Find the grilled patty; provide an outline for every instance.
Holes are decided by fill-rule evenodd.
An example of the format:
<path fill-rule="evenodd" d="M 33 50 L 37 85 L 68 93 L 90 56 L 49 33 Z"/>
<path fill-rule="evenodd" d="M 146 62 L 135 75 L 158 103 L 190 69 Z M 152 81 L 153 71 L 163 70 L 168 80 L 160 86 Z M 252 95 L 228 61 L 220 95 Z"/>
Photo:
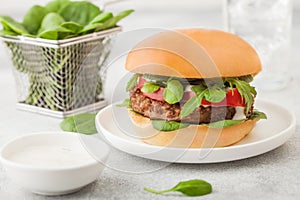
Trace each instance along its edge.
<path fill-rule="evenodd" d="M 232 119 L 236 112 L 235 108 L 231 106 L 213 107 L 210 106 L 206 107 L 201 106 L 194 111 L 194 112 L 182 119 L 179 117 L 182 105 L 178 103 L 174 104 L 169 104 L 165 102 L 154 100 L 148 97 L 144 96 L 140 89 L 136 87 L 130 91 L 130 99 L 133 110 L 138 113 L 142 115 L 151 119 L 158 119 L 170 121 L 174 121 L 190 123 L 194 124 L 207 123 L 219 121 L 226 119 Z"/>

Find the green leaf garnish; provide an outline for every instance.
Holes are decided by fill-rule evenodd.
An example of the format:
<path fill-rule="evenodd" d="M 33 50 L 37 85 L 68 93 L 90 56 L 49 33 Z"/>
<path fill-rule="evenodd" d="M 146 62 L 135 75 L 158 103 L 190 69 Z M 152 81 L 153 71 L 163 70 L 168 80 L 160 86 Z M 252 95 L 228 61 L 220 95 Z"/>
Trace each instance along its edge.
<path fill-rule="evenodd" d="M 194 96 L 190 98 L 183 106 L 180 113 L 180 117 L 181 119 L 187 116 L 192 113 L 195 109 L 199 107 L 201 103 L 200 103 L 202 99 L 200 99 L 196 96 Z"/>
<path fill-rule="evenodd" d="M 204 99 L 205 99 L 210 102 L 215 103 L 221 102 L 226 96 L 226 92 L 224 88 L 214 87 L 210 88 L 207 88 L 207 89 L 204 94 Z"/>
<path fill-rule="evenodd" d="M 196 180 L 192 180 L 180 182 L 175 186 L 173 188 L 166 190 L 159 191 L 147 188 L 144 188 L 144 190 L 155 194 L 162 194 L 170 192 L 180 192 L 185 195 L 188 196 L 200 196 L 208 194 L 212 192 L 212 188 L 211 184 L 203 180 L 195 179 Z"/>
<path fill-rule="evenodd" d="M 137 82 L 139 75 L 138 74 L 134 74 L 131 78 L 127 84 L 126 88 L 126 92 L 130 91 L 137 83 Z"/>
<path fill-rule="evenodd" d="M 177 80 L 169 80 L 163 94 L 164 100 L 170 104 L 174 104 L 180 102 L 180 101 L 182 98 L 184 93 L 184 89 L 181 83 Z"/>
<path fill-rule="evenodd" d="M 126 99 L 120 104 L 115 105 L 118 107 L 125 107 L 130 108 L 131 107 L 131 103 L 130 99 Z"/>
<path fill-rule="evenodd" d="M 79 114 L 74 116 L 69 117 L 65 119 L 61 122 L 60 126 L 63 131 L 76 132 L 84 134 L 93 134 L 97 133 L 97 130 L 95 124 L 95 120 L 96 114 L 84 113 L 83 114 Z"/>
<path fill-rule="evenodd" d="M 211 128 L 224 128 L 236 125 L 240 123 L 246 121 L 244 120 L 221 120 L 223 121 L 219 121 L 206 124 L 201 124 L 207 126 Z"/>
<path fill-rule="evenodd" d="M 257 110 L 254 110 L 253 114 L 251 115 L 250 119 L 256 119 L 254 118 L 259 119 L 267 119 L 267 118 L 266 114 Z"/>
<path fill-rule="evenodd" d="M 232 89 L 233 89 L 235 85 L 240 94 L 243 98 L 246 104 L 246 112 L 250 112 L 249 111 L 254 102 L 254 97 L 256 96 L 256 92 L 254 87 L 249 84 L 248 82 L 234 78 L 226 78 L 225 81 L 226 84 L 227 82 Z"/>
<path fill-rule="evenodd" d="M 189 126 L 189 124 L 182 123 L 173 121 L 155 120 L 151 120 L 153 128 L 157 129 L 156 130 L 168 132 L 168 131 L 172 131 L 177 130 L 183 128 L 185 128 Z"/>
<path fill-rule="evenodd" d="M 154 83 L 150 82 L 146 82 L 142 88 L 141 91 L 147 93 L 153 93 L 157 91 L 158 89 L 159 91 L 160 86 Z"/>

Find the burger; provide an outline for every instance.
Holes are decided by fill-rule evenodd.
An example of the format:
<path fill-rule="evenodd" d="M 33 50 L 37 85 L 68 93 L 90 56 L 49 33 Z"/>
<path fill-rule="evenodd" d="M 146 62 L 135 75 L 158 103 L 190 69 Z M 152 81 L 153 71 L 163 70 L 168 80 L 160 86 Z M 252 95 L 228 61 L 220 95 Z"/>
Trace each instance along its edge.
<path fill-rule="evenodd" d="M 260 72 L 262 68 L 260 60 L 255 50 L 245 41 L 236 35 L 218 30 L 196 29 L 185 29 L 179 30 L 162 32 L 145 39 L 136 45 L 128 54 L 124 68 L 133 73 L 125 89 L 129 92 L 129 99 L 125 100 L 129 115 L 136 130 L 144 142 L 152 145 L 187 148 L 224 147 L 238 142 L 250 133 L 259 119 L 266 119 L 266 115 L 254 108 L 254 101 L 257 93 L 251 82 L 254 76 Z"/>

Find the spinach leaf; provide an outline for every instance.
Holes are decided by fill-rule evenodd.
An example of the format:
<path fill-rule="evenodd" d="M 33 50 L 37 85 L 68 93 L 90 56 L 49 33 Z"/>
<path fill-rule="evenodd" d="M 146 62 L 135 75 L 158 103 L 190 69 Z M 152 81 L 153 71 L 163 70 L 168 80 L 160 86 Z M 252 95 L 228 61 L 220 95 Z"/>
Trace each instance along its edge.
<path fill-rule="evenodd" d="M 66 38 L 68 35 L 72 34 L 72 31 L 68 29 L 61 26 L 65 21 L 64 20 L 59 14 L 55 13 L 50 13 L 46 15 L 42 22 L 41 27 L 39 31 L 38 37 L 47 39 L 51 39 L 55 40 L 62 39 Z"/>
<path fill-rule="evenodd" d="M 144 74 L 142 75 L 144 79 L 148 79 L 152 81 L 159 82 L 165 82 L 165 83 L 171 78 L 167 76 L 163 76 L 148 74 Z"/>
<path fill-rule="evenodd" d="M 56 12 L 56 13 L 60 10 L 67 5 L 71 3 L 69 0 L 53 0 L 55 1 L 50 1 L 45 7 L 46 10 L 48 10 L 48 12 Z"/>
<path fill-rule="evenodd" d="M 134 74 L 127 84 L 126 88 L 126 92 L 130 91 L 137 83 L 137 82 L 139 75 L 138 74 Z"/>
<path fill-rule="evenodd" d="M 201 105 L 202 98 L 200 97 L 194 96 L 190 98 L 183 106 L 180 113 L 180 117 L 181 119 L 189 115 L 190 114 L 197 108 Z"/>
<path fill-rule="evenodd" d="M 253 114 L 251 115 L 250 119 L 267 119 L 267 115 L 264 113 L 257 110 L 254 110 Z"/>
<path fill-rule="evenodd" d="M 131 13 L 135 11 L 131 9 L 132 10 L 126 10 L 121 12 L 117 15 L 111 18 L 106 21 L 105 22 L 102 26 L 99 27 L 95 30 L 98 31 L 103 30 L 115 27 L 118 22 L 122 19 L 126 17 L 131 14 Z"/>
<path fill-rule="evenodd" d="M 159 91 L 160 86 L 154 83 L 150 82 L 146 82 L 142 88 L 141 91 L 147 93 L 153 93 L 157 91 L 158 89 Z"/>
<path fill-rule="evenodd" d="M 196 180 L 192 180 L 180 182 L 175 186 L 172 188 L 167 190 L 157 191 L 152 189 L 146 188 L 144 188 L 144 190 L 155 194 L 162 194 L 170 192 L 180 192 L 183 194 L 187 196 L 200 196 L 208 194 L 212 192 L 212 188 L 211 184 L 203 180 L 195 179 Z"/>
<path fill-rule="evenodd" d="M 79 1 L 77 2 L 73 2 L 69 4 L 68 4 L 61 9 L 60 9 L 58 13 L 66 20 L 64 21 L 72 21 L 84 26 L 88 25 L 95 17 L 101 13 L 100 8 L 95 5 L 87 1 Z"/>
<path fill-rule="evenodd" d="M 25 15 L 22 24 L 30 34 L 36 35 L 41 25 L 41 23 L 43 19 L 48 13 L 48 11 L 43 7 L 36 5 L 35 4 Z"/>
<path fill-rule="evenodd" d="M 0 22 L 3 26 L 4 30 L 12 32 L 14 32 L 19 35 L 29 34 L 29 33 L 26 29 L 22 24 L 15 21 L 15 20 L 8 16 L 1 16 L 0 14 Z"/>
<path fill-rule="evenodd" d="M 180 102 L 180 101 L 182 98 L 184 93 L 184 89 L 181 83 L 177 80 L 169 80 L 167 83 L 167 87 L 165 89 L 163 94 L 164 100 L 170 104 L 174 104 Z"/>
<path fill-rule="evenodd" d="M 256 92 L 255 88 L 248 83 L 248 82 L 241 80 L 240 80 L 236 78 L 226 78 L 225 81 L 232 88 L 235 86 L 243 98 L 247 106 L 246 108 L 246 112 L 250 112 L 249 111 L 251 107 L 254 102 L 254 97 L 256 96 Z"/>
<path fill-rule="evenodd" d="M 89 24 L 84 27 L 79 33 L 82 34 L 86 34 L 92 32 L 93 32 L 99 27 L 103 25 L 103 23 L 95 23 L 93 24 Z"/>
<path fill-rule="evenodd" d="M 130 99 L 126 99 L 120 104 L 115 105 L 118 107 L 125 107 L 130 108 L 131 107 L 131 103 Z"/>
<path fill-rule="evenodd" d="M 96 114 L 82 113 L 84 114 L 80 114 L 73 116 L 69 117 L 65 119 L 61 122 L 60 126 L 63 131 L 76 132 L 86 134 L 93 134 L 97 133 L 97 130 L 95 124 L 95 118 Z"/>
<path fill-rule="evenodd" d="M 110 12 L 104 12 L 106 13 L 102 13 L 96 16 L 89 24 L 95 24 L 102 23 L 112 18 L 113 18 L 113 14 Z"/>
<path fill-rule="evenodd" d="M 225 89 L 217 87 L 212 87 L 205 90 L 204 97 L 207 101 L 214 103 L 217 103 L 222 101 L 226 97 L 226 93 Z"/>
<path fill-rule="evenodd" d="M 193 112 L 194 110 L 200 106 L 205 93 L 207 89 L 204 85 L 198 85 L 196 86 L 192 86 L 191 88 L 192 90 L 196 95 L 189 99 L 183 106 L 181 111 L 180 116 L 181 119 L 187 116 Z"/>
<path fill-rule="evenodd" d="M 168 131 L 172 131 L 177 130 L 183 128 L 185 128 L 189 126 L 189 124 L 182 123 L 173 121 L 155 120 L 151 120 L 153 128 L 157 129 L 156 130 L 168 132 Z"/>
<path fill-rule="evenodd" d="M 65 21 L 59 14 L 55 13 L 48 13 L 44 18 L 41 24 L 41 26 L 38 32 L 39 33 L 41 33 L 45 31 L 54 30 L 58 29 Z"/>
<path fill-rule="evenodd" d="M 0 36 L 8 36 L 6 35 L 13 36 L 17 36 L 18 34 L 12 31 L 6 30 L 0 30 Z"/>
<path fill-rule="evenodd" d="M 201 124 L 207 126 L 211 128 L 224 128 L 236 125 L 240 123 L 246 121 L 244 120 L 221 120 L 223 121 L 219 121 L 206 124 Z"/>
<path fill-rule="evenodd" d="M 69 30 L 73 33 L 79 33 L 83 28 L 80 24 L 73 22 L 65 22 L 60 25 L 60 26 Z"/>

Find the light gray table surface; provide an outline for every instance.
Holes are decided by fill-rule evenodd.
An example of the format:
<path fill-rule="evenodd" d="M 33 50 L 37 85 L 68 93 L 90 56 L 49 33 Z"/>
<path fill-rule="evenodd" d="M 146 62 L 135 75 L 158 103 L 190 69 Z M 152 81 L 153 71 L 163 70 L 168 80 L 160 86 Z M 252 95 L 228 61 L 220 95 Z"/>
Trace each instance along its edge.
<path fill-rule="evenodd" d="M 152 169 L 154 172 L 136 174 L 123 172 L 107 167 L 97 181 L 76 193 L 64 196 L 52 197 L 45 197 L 33 194 L 14 184 L 7 176 L 2 166 L 0 164 L 0 200 L 26 199 L 30 200 L 51 199 L 173 199 L 189 199 L 177 194 L 158 196 L 143 191 L 144 186 L 159 189 L 166 189 L 176 184 L 180 181 L 197 178 L 209 181 L 213 186 L 213 194 L 197 198 L 201 199 L 271 199 L 275 200 L 290 199 L 300 199 L 300 131 L 298 125 L 296 132 L 285 144 L 278 148 L 262 155 L 238 161 L 214 164 L 171 164 L 166 166 L 162 163 L 138 158 L 113 150 L 112 154 L 115 160 L 110 161 L 111 166 L 132 171 L 143 171 L 143 169 Z M 59 131 L 59 119 L 39 115 L 16 110 L 15 106 L 16 98 L 15 85 L 9 59 L 4 52 L 4 47 L 0 46 L 0 132 L 0 146 L 10 139 L 20 135 L 43 131 Z M 217 12 L 211 13 L 191 13 L 180 16 L 185 20 L 175 20 L 176 14 L 158 14 L 154 16 L 150 13 L 141 14 L 137 12 L 140 17 L 132 18 L 123 24 L 126 30 L 132 30 L 138 27 L 160 27 L 165 28 L 199 26 L 221 28 L 222 24 L 221 14 Z M 300 55 L 300 36 L 299 15 L 295 15 L 294 23 L 291 65 L 289 66 L 292 77 L 291 81 L 286 89 L 274 92 L 269 92 L 258 90 L 259 98 L 280 103 L 294 111 L 298 120 L 300 120 Z M 111 78 L 117 72 L 111 69 L 108 74 Z M 109 77 L 107 85 L 115 84 Z"/>

